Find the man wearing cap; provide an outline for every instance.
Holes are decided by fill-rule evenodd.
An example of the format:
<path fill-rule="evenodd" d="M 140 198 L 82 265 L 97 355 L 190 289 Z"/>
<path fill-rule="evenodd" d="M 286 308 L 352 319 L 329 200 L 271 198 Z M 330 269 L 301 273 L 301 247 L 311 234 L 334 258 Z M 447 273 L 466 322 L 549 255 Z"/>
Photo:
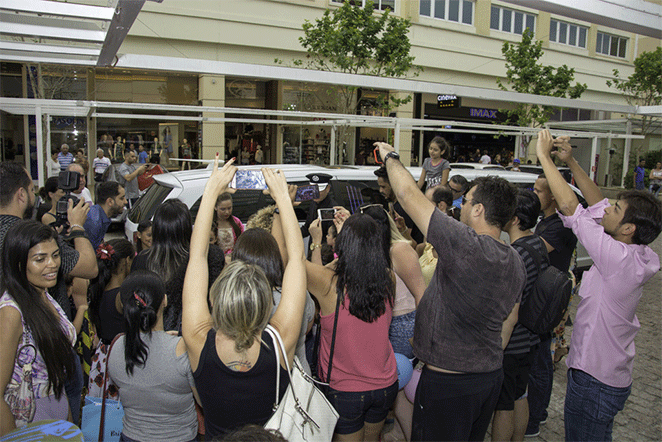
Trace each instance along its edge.
<path fill-rule="evenodd" d="M 329 184 L 332 177 L 331 175 L 323 173 L 312 173 L 305 176 L 309 179 L 311 185 L 318 185 L 320 193 L 320 197 L 313 200 L 313 202 L 310 206 L 305 224 L 301 227 L 302 234 L 304 238 L 309 236 L 308 228 L 313 221 L 318 218 L 318 209 L 329 208 L 339 205 L 334 198 Z M 322 223 L 323 235 L 325 235 L 329 227 L 328 223 Z"/>
<path fill-rule="evenodd" d="M 520 160 L 517 158 L 516 157 L 513 161 L 513 165 L 511 169 L 511 171 L 521 172 L 520 171 Z"/>

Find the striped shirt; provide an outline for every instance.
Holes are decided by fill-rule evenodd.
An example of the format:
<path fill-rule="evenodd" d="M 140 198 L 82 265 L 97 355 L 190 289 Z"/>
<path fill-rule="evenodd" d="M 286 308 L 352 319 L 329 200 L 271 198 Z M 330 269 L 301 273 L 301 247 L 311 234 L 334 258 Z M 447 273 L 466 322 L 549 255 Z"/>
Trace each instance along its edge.
<path fill-rule="evenodd" d="M 58 163 L 60 164 L 61 170 L 62 171 L 66 171 L 67 168 L 74 160 L 73 154 L 70 153 L 64 154 L 61 151 L 58 155 Z"/>
<path fill-rule="evenodd" d="M 538 277 L 538 269 L 532 256 L 519 244 L 526 243 L 542 254 L 546 254 L 546 247 L 538 235 L 531 235 L 520 238 L 511 244 L 520 255 L 526 267 L 526 281 L 520 306 L 528 298 Z M 531 347 L 541 342 L 538 336 L 519 323 L 517 323 L 514 328 L 509 342 L 503 354 L 524 354 L 529 352 Z M 541 262 L 541 267 L 543 271 L 549 265 L 545 262 Z"/>

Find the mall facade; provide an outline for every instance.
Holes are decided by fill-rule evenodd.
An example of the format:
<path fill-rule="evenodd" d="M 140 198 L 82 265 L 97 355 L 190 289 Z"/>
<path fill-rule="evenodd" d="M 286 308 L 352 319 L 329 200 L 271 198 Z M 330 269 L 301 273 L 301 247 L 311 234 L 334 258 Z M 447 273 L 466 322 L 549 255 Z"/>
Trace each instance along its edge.
<path fill-rule="evenodd" d="M 436 130 L 401 129 L 397 131 L 376 123 L 351 124 L 345 145 L 339 146 L 327 121 L 340 111 L 329 96 L 329 84 L 346 78 L 292 67 L 294 60 L 306 58 L 299 41 L 304 20 L 315 21 L 326 9 L 340 7 L 337 0 L 167 0 L 144 2 L 110 66 L 97 66 L 95 58 L 81 55 L 59 59 L 51 55 L 29 59 L 17 55 L 16 37 L 4 35 L 0 78 L 1 98 L 38 98 L 100 102 L 134 103 L 137 107 L 88 113 L 84 115 L 49 115 L 47 138 L 50 147 L 67 143 L 70 147 L 86 149 L 91 157 L 99 146 L 110 152 L 120 146 L 143 145 L 146 150 L 172 150 L 171 157 L 181 157 L 188 146 L 194 158 L 209 159 L 218 151 L 227 157 L 248 153 L 248 161 L 253 162 L 259 145 L 266 163 L 369 164 L 373 141 L 397 141 L 405 162 L 414 165 L 421 164 L 427 143 L 434 135 L 442 135 L 453 145 L 452 159 L 470 156 L 476 149 L 512 153 L 524 160 L 531 157 L 517 134 L 500 136 L 472 131 L 466 123 L 493 123 L 503 119 L 502 111 L 514 105 L 497 87 L 496 79 L 505 77 L 505 65 L 501 50 L 504 42 L 519 42 L 524 29 L 531 28 L 545 50 L 541 63 L 557 67 L 564 64 L 575 69 L 575 80 L 589 86 L 581 98 L 553 114 L 551 127 L 609 133 L 596 142 L 577 140 L 584 166 L 591 169 L 601 185 L 612 174 L 618 182 L 622 174 L 613 158 L 630 143 L 646 150 L 662 148 L 659 129 L 644 140 L 620 138 L 616 135 L 637 132 L 637 121 L 619 90 L 606 86 L 616 68 L 624 78 L 633 73 L 633 62 L 640 53 L 657 49 L 662 40 L 594 22 L 521 6 L 531 2 L 484 0 L 375 0 L 375 14 L 389 8 L 393 14 L 412 20 L 409 36 L 414 63 L 423 69 L 417 77 L 403 82 L 347 76 L 347 84 L 359 84 L 357 116 L 386 116 L 374 105 L 378 99 L 392 95 L 414 95 L 410 103 L 389 111 L 390 116 L 407 119 L 453 121 L 464 125 L 445 124 Z M 2 110 L 2 159 L 24 159 L 36 174 L 36 117 Z M 288 117 L 265 115 L 264 110 L 320 113 L 318 126 L 311 117 L 302 125 Z M 68 3 L 102 6 L 122 2 L 82 0 Z M 205 107 L 198 115 L 178 110 L 175 105 Z M 660 1 L 643 2 L 661 10 Z M 92 28 L 95 19 L 79 20 Z M 285 120 L 280 125 L 265 120 Z"/>

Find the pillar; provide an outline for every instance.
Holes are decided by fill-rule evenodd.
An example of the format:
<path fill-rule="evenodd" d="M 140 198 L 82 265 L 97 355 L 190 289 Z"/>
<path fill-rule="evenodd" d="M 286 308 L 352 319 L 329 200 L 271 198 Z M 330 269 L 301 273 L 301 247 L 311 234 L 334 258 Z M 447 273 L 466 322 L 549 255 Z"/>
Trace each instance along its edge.
<path fill-rule="evenodd" d="M 200 147 L 200 159 L 213 159 L 218 151 L 221 159 L 225 159 L 225 123 L 221 122 L 212 122 L 202 121 L 202 144 Z M 202 106 L 221 107 L 225 107 L 225 77 L 222 75 L 201 75 L 199 78 L 199 99 Z M 209 112 L 203 112 L 202 116 L 209 118 L 223 118 L 225 113 Z"/>

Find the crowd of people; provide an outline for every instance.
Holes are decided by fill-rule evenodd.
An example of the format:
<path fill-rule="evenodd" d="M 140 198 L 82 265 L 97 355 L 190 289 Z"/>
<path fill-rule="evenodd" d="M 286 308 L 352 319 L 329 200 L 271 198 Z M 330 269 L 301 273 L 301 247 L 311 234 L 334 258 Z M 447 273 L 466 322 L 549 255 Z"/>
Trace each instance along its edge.
<path fill-rule="evenodd" d="M 134 182 L 141 173 L 137 155 L 128 149 L 118 172 L 121 180 L 96 183 L 96 205 L 84 194 L 86 167 L 64 148 L 55 157 L 63 172 L 79 172 L 74 201 L 58 185 L 58 176 L 49 177 L 40 194 L 46 204 L 34 218 L 36 192 L 25 167 L 17 163 L 0 163 L 0 333 L 1 436 L 26 423 L 47 418 L 79 422 L 83 395 L 102 396 L 107 373 L 107 394 L 120 400 L 125 411 L 120 441 L 171 440 L 242 440 L 240 434 L 259 431 L 273 413 L 274 398 L 281 398 L 288 387 L 287 367 L 296 359 L 309 374 L 327 385 L 326 396 L 339 415 L 333 440 L 381 440 L 387 418 L 392 415 L 407 440 L 483 440 L 491 422 L 491 440 L 518 440 L 538 434 L 547 417 L 555 360 L 567 350 L 568 380 L 564 417 L 567 441 L 611 440 L 614 417 L 623 408 L 631 389 L 635 336 L 640 326 L 635 313 L 644 283 L 660 269 L 659 257 L 648 246 L 662 231 L 662 204 L 646 190 L 624 191 L 612 207 L 573 157 L 570 140 L 541 130 L 535 150 L 544 171 L 531 190 L 521 190 L 499 177 L 482 177 L 470 182 L 458 175 L 449 179 L 448 144 L 442 137 L 433 138 L 420 180 L 415 181 L 388 143 L 376 143 L 383 166 L 376 170 L 378 189 L 388 203 L 365 205 L 351 212 L 336 205 L 326 176 L 314 176 L 321 190 L 302 229 L 294 211 L 296 186 L 288 185 L 281 170 L 261 169 L 275 206 L 260 210 L 245 224 L 232 214 L 232 179 L 237 169 L 232 159 L 220 167 L 216 159 L 194 222 L 187 206 L 176 199 L 161 203 L 151 221 L 142 222 L 134 239 L 104 239 L 110 220 L 134 199 Z M 570 345 L 563 346 L 562 328 L 537 334 L 518 321 L 520 310 L 534 295 L 537 279 L 549 265 L 568 275 L 577 241 L 583 243 L 594 263 L 578 288 L 579 303 Z M 13 398 L 23 382 L 23 366 L 30 361 L 36 412 L 32 417 Z M 583 207 L 554 164 L 553 156 L 568 165 L 588 205 Z M 102 149 L 92 164 L 96 176 L 109 167 Z M 335 207 L 333 221 L 323 221 L 315 216 L 317 207 Z M 271 336 L 272 331 L 283 339 L 284 354 Z M 279 441 L 278 434 L 266 432 L 261 437 Z"/>

